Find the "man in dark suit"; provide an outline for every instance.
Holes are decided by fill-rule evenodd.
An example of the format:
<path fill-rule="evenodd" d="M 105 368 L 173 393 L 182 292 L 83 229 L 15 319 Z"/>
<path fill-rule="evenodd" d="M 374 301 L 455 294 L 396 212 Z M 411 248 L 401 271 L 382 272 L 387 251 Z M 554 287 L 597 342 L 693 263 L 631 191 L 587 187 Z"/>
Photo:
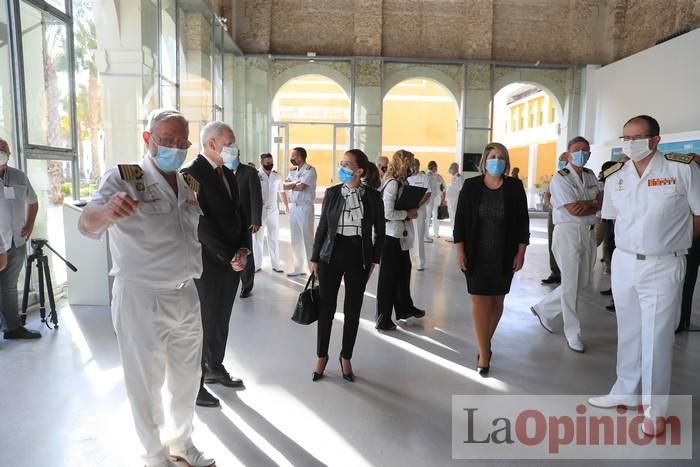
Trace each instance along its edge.
<path fill-rule="evenodd" d="M 198 406 L 219 407 L 219 400 L 204 388 L 204 384 L 218 383 L 228 387 L 243 387 L 241 379 L 231 377 L 223 365 L 231 312 L 240 280 L 240 274 L 249 260 L 252 244 L 247 222 L 241 208 L 238 185 L 234 174 L 222 165 L 237 152 L 234 133 L 229 126 L 221 122 L 213 122 L 206 125 L 201 132 L 202 153 L 188 166 L 182 169 L 184 176 L 194 178 L 199 185 L 197 198 L 202 212 L 198 228 L 199 239 L 202 245 L 203 270 L 201 278 L 195 281 L 201 304 L 203 334 L 202 377 L 196 402 Z"/>
<path fill-rule="evenodd" d="M 256 169 L 246 164 L 241 164 L 237 152 L 235 156 L 232 160 L 226 162 L 226 166 L 232 170 L 235 175 L 239 190 L 242 210 L 249 224 L 248 228 L 251 235 L 256 233 L 260 228 L 262 221 L 262 211 L 263 205 L 261 185 L 258 173 Z M 250 296 L 254 285 L 254 276 L 261 266 L 254 264 L 254 259 L 252 255 L 248 259 L 246 267 L 241 273 L 241 298 L 246 298 Z"/>

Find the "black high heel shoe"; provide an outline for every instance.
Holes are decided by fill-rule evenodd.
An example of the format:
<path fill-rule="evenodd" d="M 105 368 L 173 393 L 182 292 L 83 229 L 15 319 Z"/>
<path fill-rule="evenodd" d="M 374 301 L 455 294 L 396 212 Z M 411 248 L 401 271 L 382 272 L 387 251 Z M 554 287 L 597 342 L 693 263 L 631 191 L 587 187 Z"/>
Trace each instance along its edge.
<path fill-rule="evenodd" d="M 488 365 L 484 367 L 479 366 L 479 364 L 480 354 L 477 354 L 477 371 L 480 376 L 485 377 L 488 375 L 490 368 L 490 361 L 492 357 L 492 353 L 493 354 L 491 349 L 489 349 L 489 365 Z"/>
<path fill-rule="evenodd" d="M 313 371 L 312 376 L 312 381 L 315 382 L 319 380 L 323 377 L 323 372 L 325 371 L 325 367 L 327 364 L 329 356 L 325 356 L 326 363 L 322 372 L 320 373 L 315 372 L 317 371 Z"/>
<path fill-rule="evenodd" d="M 342 360 L 342 356 L 339 356 L 339 361 L 342 375 L 343 379 L 344 379 L 350 382 L 354 382 L 354 374 L 351 372 L 346 374 L 343 370 Z"/>

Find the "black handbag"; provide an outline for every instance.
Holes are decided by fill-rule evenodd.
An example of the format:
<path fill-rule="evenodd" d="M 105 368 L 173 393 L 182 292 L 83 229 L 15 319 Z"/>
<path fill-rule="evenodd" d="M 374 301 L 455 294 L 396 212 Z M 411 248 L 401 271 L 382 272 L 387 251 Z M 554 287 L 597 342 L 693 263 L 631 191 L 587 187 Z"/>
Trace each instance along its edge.
<path fill-rule="evenodd" d="M 437 216 L 439 220 L 448 219 L 449 217 L 449 213 L 448 208 L 446 205 L 442 205 L 438 207 L 438 209 Z"/>
<path fill-rule="evenodd" d="M 319 287 L 315 283 L 316 279 L 315 274 L 312 273 L 307 282 L 304 290 L 299 295 L 297 303 L 293 314 L 291 318 L 295 323 L 306 325 L 311 324 L 318 320 L 320 309 L 320 294 Z"/>

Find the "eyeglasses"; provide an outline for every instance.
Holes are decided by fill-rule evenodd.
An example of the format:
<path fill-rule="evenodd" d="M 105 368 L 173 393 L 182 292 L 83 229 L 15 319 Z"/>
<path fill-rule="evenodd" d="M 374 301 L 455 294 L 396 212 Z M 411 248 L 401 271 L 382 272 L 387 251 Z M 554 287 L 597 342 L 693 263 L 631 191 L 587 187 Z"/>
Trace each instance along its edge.
<path fill-rule="evenodd" d="M 151 133 L 151 136 L 156 138 L 159 145 L 171 148 L 185 149 L 189 149 L 192 145 L 191 141 L 185 140 L 177 140 L 174 138 L 169 137 L 161 138 Z"/>
<path fill-rule="evenodd" d="M 646 134 L 645 135 L 625 136 L 619 136 L 619 139 L 621 142 L 626 141 L 634 141 L 649 138 L 656 136 L 657 135 Z"/>

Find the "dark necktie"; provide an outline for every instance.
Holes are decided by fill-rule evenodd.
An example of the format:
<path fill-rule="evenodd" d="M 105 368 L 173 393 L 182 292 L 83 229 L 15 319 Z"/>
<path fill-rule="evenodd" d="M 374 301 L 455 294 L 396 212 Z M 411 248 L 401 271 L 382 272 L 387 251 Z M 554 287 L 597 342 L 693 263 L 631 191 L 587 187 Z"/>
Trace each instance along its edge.
<path fill-rule="evenodd" d="M 222 184 L 224 183 L 224 179 L 223 168 L 221 167 L 216 167 L 215 171 L 217 174 Z"/>

